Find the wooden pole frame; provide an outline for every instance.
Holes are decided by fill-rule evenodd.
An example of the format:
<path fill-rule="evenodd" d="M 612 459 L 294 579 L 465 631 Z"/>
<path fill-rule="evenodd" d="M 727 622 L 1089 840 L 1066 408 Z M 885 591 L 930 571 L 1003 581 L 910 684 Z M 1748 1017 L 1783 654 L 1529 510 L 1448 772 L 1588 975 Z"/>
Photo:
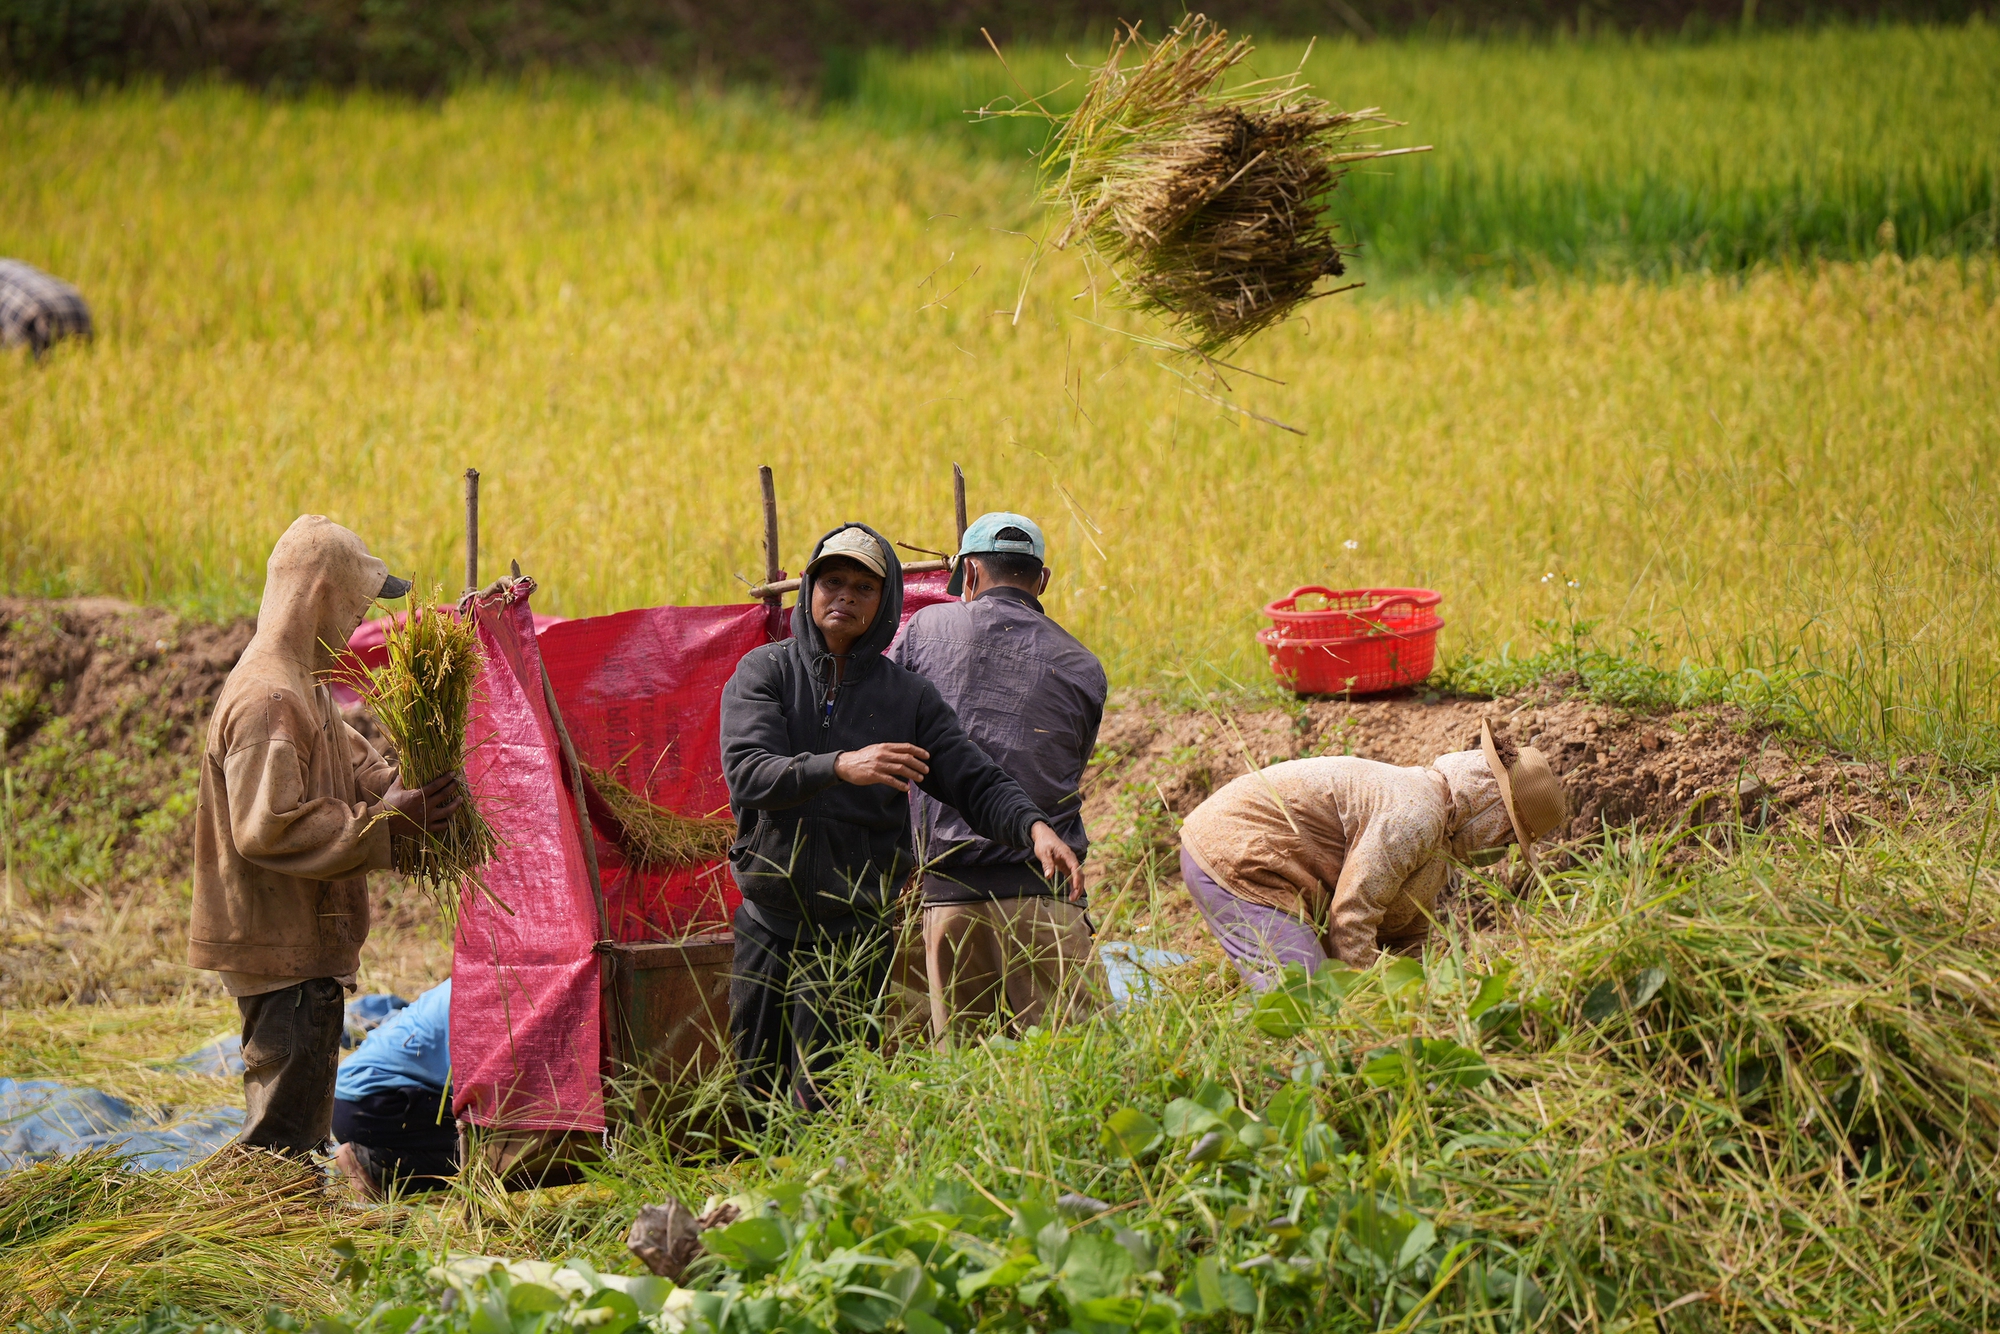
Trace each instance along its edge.
<path fill-rule="evenodd" d="M 760 490 L 762 495 L 765 563 L 765 581 L 749 588 L 748 596 L 776 610 L 785 594 L 798 592 L 802 580 L 797 576 L 785 577 L 778 558 L 778 512 L 773 471 L 769 465 L 759 467 Z M 955 516 L 957 537 L 961 543 L 966 525 L 966 506 L 963 470 L 954 463 Z M 934 559 L 901 563 L 904 574 L 929 573 L 949 569 L 951 561 Z"/>

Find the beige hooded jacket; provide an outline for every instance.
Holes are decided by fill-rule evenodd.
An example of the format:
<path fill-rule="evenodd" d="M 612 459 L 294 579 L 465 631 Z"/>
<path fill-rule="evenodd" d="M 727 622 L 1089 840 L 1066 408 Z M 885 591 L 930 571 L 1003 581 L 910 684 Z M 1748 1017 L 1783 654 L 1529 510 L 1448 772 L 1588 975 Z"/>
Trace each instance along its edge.
<path fill-rule="evenodd" d="M 1400 767 L 1352 757 L 1326 757 L 1285 762 L 1236 778 L 1187 816 L 1181 832 L 1183 846 L 1208 877 L 1236 897 L 1315 923 L 1328 954 L 1354 967 L 1366 967 L 1382 946 L 1420 939 L 1428 930 L 1430 908 L 1445 882 L 1451 856 L 1503 845 L 1514 837 L 1497 785 L 1480 751 L 1447 753 L 1425 767 Z"/>
<path fill-rule="evenodd" d="M 355 972 L 370 920 L 365 874 L 392 864 L 390 822 L 375 818 L 396 771 L 342 719 L 320 674 L 333 667 L 333 646 L 343 645 L 384 586 L 388 571 L 355 534 L 318 515 L 296 519 L 272 550 L 255 635 L 222 689 L 209 725 L 199 787 L 189 961 L 193 967 L 281 979 L 337 977 Z"/>

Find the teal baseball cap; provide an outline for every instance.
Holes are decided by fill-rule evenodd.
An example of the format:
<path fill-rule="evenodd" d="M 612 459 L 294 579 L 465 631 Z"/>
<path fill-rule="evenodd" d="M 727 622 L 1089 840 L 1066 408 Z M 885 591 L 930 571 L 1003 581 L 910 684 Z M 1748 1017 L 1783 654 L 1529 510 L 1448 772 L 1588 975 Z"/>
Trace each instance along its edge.
<path fill-rule="evenodd" d="M 1046 544 L 1042 530 L 1031 520 L 1022 515 L 1010 512 L 991 512 L 981 516 L 968 527 L 962 537 L 959 550 L 952 560 L 952 571 L 946 592 L 955 596 L 963 592 L 964 558 L 969 555 L 992 554 L 1032 555 L 1036 560 L 1045 560 Z M 1008 530 L 1017 530 L 1026 537 L 1014 535 L 1001 536 Z"/>

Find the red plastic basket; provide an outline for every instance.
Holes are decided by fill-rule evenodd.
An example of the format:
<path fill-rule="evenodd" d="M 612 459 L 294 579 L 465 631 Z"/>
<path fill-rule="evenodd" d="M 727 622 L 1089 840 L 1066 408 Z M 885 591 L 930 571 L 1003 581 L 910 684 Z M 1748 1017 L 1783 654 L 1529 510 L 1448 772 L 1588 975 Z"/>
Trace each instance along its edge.
<path fill-rule="evenodd" d="M 1319 586 L 1304 586 L 1266 605 L 1264 612 L 1273 621 L 1278 635 L 1286 639 L 1327 641 L 1384 632 L 1406 634 L 1441 625 L 1436 609 L 1443 598 L 1440 592 L 1418 588 L 1389 588 L 1334 590 Z M 1303 597 L 1318 600 L 1322 606 L 1301 608 L 1298 604 Z"/>
<path fill-rule="evenodd" d="M 1419 684 L 1429 676 L 1435 663 L 1437 633 L 1444 622 L 1433 617 L 1429 625 L 1408 633 L 1373 633 L 1326 639 L 1290 638 L 1271 627 L 1258 631 L 1257 640 L 1266 648 L 1275 676 L 1298 694 L 1368 694 Z"/>

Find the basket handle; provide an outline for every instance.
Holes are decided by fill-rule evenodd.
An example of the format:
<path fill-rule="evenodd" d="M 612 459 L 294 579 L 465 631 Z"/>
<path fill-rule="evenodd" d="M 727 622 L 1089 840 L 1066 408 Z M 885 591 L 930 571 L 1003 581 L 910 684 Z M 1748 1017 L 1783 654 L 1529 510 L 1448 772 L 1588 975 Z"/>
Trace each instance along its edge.
<path fill-rule="evenodd" d="M 1389 608 L 1400 604 L 1408 606 L 1410 614 L 1414 615 L 1419 609 L 1416 598 L 1405 593 L 1387 598 L 1365 611 L 1352 613 L 1361 619 L 1386 619 L 1386 613 Z"/>
<path fill-rule="evenodd" d="M 1314 594 L 1330 599 L 1335 595 L 1335 591 L 1323 586 L 1312 585 L 1298 587 L 1293 590 L 1289 596 L 1296 608 L 1296 601 L 1301 595 Z"/>

